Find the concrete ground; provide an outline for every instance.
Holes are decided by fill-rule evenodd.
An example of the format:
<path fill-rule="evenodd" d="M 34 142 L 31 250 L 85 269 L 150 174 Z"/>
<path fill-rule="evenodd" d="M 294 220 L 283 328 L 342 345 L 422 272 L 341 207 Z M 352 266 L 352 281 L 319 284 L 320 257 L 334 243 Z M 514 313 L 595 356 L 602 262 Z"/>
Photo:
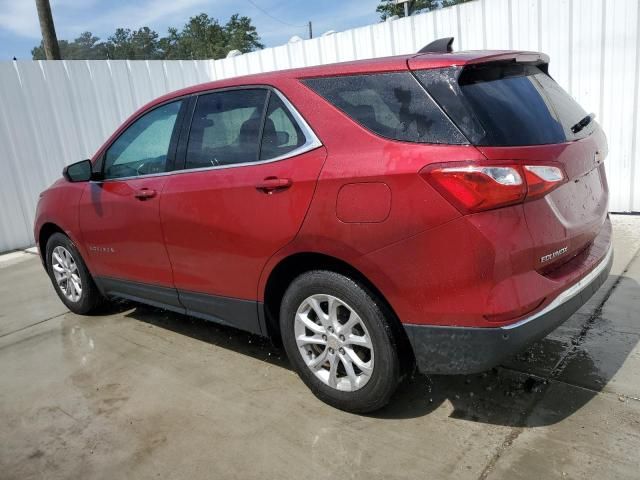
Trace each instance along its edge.
<path fill-rule="evenodd" d="M 615 262 L 611 276 L 595 297 L 558 330 L 504 366 L 484 374 L 458 377 L 420 376 L 401 388 L 388 408 L 369 417 L 336 411 L 317 400 L 290 369 L 283 353 L 255 336 L 148 307 L 121 302 L 102 316 L 82 317 L 69 313 L 56 296 L 36 256 L 22 253 L 0 259 L 0 478 L 258 478 L 263 479 L 386 478 L 608 478 L 640 478 L 640 217 L 614 216 Z"/>

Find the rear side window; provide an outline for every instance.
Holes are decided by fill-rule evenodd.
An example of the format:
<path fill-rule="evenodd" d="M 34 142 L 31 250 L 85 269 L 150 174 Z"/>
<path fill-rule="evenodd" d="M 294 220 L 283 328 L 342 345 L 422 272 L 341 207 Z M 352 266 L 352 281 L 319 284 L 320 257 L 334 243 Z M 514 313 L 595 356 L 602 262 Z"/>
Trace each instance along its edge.
<path fill-rule="evenodd" d="M 199 96 L 193 116 L 188 142 L 185 168 L 190 169 L 253 162 L 258 161 L 261 125 L 268 92 L 264 89 L 244 89 L 223 91 Z"/>
<path fill-rule="evenodd" d="M 595 121 L 575 133 L 571 129 L 588 114 L 546 73 L 538 66 L 510 62 L 485 64 L 465 68 L 455 67 L 417 71 L 416 76 L 434 98 L 473 144 L 487 146 L 511 146 L 562 143 L 582 138 L 590 134 L 595 127 Z"/>
<path fill-rule="evenodd" d="M 306 140 L 301 130 L 284 104 L 277 94 L 271 92 L 263 132 L 260 159 L 265 160 L 276 158 L 284 155 L 298 148 L 304 144 Z"/>
<path fill-rule="evenodd" d="M 410 72 L 386 73 L 316 78 L 304 80 L 305 84 L 367 129 L 381 136 L 391 139 L 411 142 L 457 144 L 465 144 L 467 141 L 420 85 Z"/>

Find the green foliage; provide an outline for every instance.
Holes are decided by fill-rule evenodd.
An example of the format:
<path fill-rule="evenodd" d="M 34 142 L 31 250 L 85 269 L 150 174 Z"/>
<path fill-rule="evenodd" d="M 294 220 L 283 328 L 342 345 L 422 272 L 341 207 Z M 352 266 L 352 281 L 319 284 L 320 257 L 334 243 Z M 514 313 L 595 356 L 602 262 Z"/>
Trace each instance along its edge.
<path fill-rule="evenodd" d="M 453 6 L 457 4 L 465 3 L 472 0 L 442 0 L 442 7 L 448 7 Z"/>
<path fill-rule="evenodd" d="M 457 4 L 464 3 L 472 0 L 410 0 L 409 5 L 409 14 L 421 10 L 429 11 L 445 7 L 449 7 Z M 380 14 L 381 20 L 385 21 L 388 17 L 396 15 L 399 16 L 404 16 L 404 5 L 395 3 L 395 0 L 381 0 L 375 11 Z"/>
<path fill-rule="evenodd" d="M 404 5 L 395 3 L 395 0 L 382 0 L 376 9 L 376 12 L 380 14 L 381 20 L 386 20 L 387 18 L 395 15 L 400 16 L 404 16 Z M 433 10 L 439 7 L 439 2 L 436 0 L 411 0 L 409 3 L 409 12 L 410 14 L 416 11 L 423 9 L 428 11 Z"/>
<path fill-rule="evenodd" d="M 118 28 L 104 45 L 108 59 L 157 59 L 162 58 L 162 53 L 158 47 L 159 41 L 159 35 L 154 31 L 147 27 L 143 27 L 136 31 L 132 31 L 129 29 Z"/>
<path fill-rule="evenodd" d="M 257 49 L 264 48 L 259 36 L 249 17 L 234 14 L 225 25 L 220 25 L 217 19 L 202 13 L 189 19 L 181 31 L 173 27 L 169 28 L 167 36 L 160 38 L 158 33 L 145 26 L 137 30 L 119 28 L 104 42 L 89 32 L 85 32 L 72 42 L 64 40 L 59 41 L 62 59 L 214 59 L 223 58 L 231 50 L 238 50 L 244 53 Z M 34 47 L 31 52 L 34 60 L 45 59 L 44 50 L 42 43 L 38 47 Z"/>
<path fill-rule="evenodd" d="M 62 57 L 65 59 L 101 59 L 106 58 L 106 53 L 105 44 L 99 42 L 99 38 L 91 34 L 91 32 L 84 32 L 77 38 L 71 42 L 64 40 L 58 42 Z M 46 58 L 42 41 L 39 46 L 33 48 L 31 52 L 34 60 L 43 60 Z"/>

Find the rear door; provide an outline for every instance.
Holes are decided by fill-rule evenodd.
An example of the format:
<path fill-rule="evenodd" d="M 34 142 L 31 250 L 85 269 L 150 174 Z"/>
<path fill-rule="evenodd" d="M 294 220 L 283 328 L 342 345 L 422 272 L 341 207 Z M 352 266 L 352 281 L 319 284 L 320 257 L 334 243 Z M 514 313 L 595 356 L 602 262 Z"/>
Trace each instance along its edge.
<path fill-rule="evenodd" d="M 325 158 L 325 151 L 307 124 L 281 94 L 268 88 L 249 88 L 218 91 L 200 95 L 197 99 L 185 148 L 183 172 L 169 176 L 163 192 L 161 215 L 167 250 L 173 267 L 174 281 L 182 303 L 189 311 L 251 331 L 257 331 L 256 309 L 257 287 L 260 273 L 268 258 L 294 238 L 301 225 L 312 197 L 317 179 Z"/>
<path fill-rule="evenodd" d="M 607 215 L 608 193 L 603 163 L 607 153 L 606 139 L 599 126 L 546 72 L 546 65 L 539 63 L 521 63 L 512 60 L 468 66 L 429 70 L 416 70 L 415 74 L 430 93 L 486 158 L 494 162 L 506 161 L 526 165 L 555 165 L 563 169 L 567 178 L 566 182 L 543 198 L 525 203 L 524 214 L 535 246 L 532 264 L 537 268 L 545 268 L 563 263 L 577 254 L 592 242 L 600 231 Z"/>

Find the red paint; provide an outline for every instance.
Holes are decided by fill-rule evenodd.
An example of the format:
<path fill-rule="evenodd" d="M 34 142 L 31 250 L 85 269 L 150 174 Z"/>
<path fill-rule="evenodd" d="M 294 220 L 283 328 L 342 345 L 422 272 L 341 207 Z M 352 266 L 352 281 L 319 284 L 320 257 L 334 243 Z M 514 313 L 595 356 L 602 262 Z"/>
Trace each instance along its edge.
<path fill-rule="evenodd" d="M 144 283 L 171 286 L 173 282 L 170 264 L 166 253 L 160 220 L 160 197 L 157 192 L 161 192 L 168 176 L 158 176 L 156 177 L 144 177 L 123 181 L 108 181 L 100 183 L 87 183 L 80 201 L 78 211 L 79 222 L 84 244 L 93 267 L 91 274 L 115 278 L 123 278 Z M 147 197 L 152 190 L 157 193 L 153 196 Z"/>
<path fill-rule="evenodd" d="M 167 250 L 173 269 L 175 285 L 180 289 L 245 299 L 255 299 L 258 280 L 265 263 L 277 251 L 293 240 L 302 223 L 312 197 L 316 182 L 326 156 L 324 148 L 319 148 L 295 158 L 243 167 L 168 175 L 161 202 L 161 214 Z M 287 190 L 268 194 L 255 187 L 270 177 L 290 179 L 291 185 Z"/>
<path fill-rule="evenodd" d="M 586 139 L 568 144 L 501 148 L 416 144 L 385 140 L 365 130 L 299 82 L 302 77 L 388 71 L 446 66 L 533 55 L 525 52 L 478 52 L 441 55 L 403 56 L 255 75 L 208 83 L 165 95 L 137 111 L 94 156 L 94 162 L 113 139 L 139 115 L 167 99 L 219 88 L 243 85 L 271 85 L 283 93 L 306 119 L 324 146 L 288 160 L 227 169 L 187 172 L 115 182 L 73 184 L 61 180 L 46 191 L 37 209 L 35 232 L 37 240 L 44 223 L 53 223 L 69 234 L 78 245 L 92 273 L 235 298 L 263 301 L 268 276 L 281 261 L 296 253 L 315 252 L 336 257 L 362 272 L 383 294 L 402 322 L 417 324 L 488 326 L 513 322 L 530 310 L 542 308 L 562 291 L 588 273 L 604 255 L 610 244 L 611 227 L 606 217 L 608 192 L 603 166 L 595 164 L 594 151 L 600 151 L 600 160 L 606 156 L 606 141 L 600 129 Z M 514 204 L 475 213 L 460 210 L 420 174 L 426 166 L 455 164 L 560 165 L 568 181 L 537 199 L 516 199 Z M 543 266 L 539 258 L 566 246 L 568 251 Z M 114 248 L 118 255 L 90 251 L 90 247 Z M 145 188 L 155 191 L 155 195 L 140 192 Z"/>
<path fill-rule="evenodd" d="M 370 182 L 368 183 L 355 183 L 343 185 L 338 193 L 336 205 L 336 214 L 339 220 L 346 223 L 379 223 L 385 221 L 389 215 L 391 208 L 391 191 L 385 183 L 379 182 Z"/>

